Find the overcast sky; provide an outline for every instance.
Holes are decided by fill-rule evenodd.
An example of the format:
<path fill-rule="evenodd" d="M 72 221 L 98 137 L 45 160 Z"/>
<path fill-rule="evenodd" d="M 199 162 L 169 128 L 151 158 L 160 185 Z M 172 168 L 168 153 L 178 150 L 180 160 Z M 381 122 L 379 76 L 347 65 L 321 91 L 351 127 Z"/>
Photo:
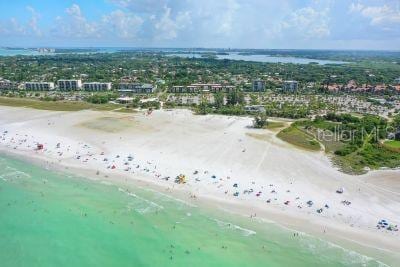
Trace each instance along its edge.
<path fill-rule="evenodd" d="M 363 49 L 400 50 L 400 0 L 74 0 L 0 0 L 0 46 L 42 46 L 57 47 L 80 46 L 157 47 L 283 48 L 328 49 Z"/>

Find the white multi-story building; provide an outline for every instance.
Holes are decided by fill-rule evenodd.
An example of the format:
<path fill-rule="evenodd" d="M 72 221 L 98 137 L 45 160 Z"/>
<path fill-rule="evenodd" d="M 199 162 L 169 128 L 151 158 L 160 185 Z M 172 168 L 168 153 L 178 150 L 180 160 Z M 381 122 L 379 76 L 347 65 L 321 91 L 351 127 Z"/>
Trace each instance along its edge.
<path fill-rule="evenodd" d="M 217 84 L 202 84 L 196 83 L 198 84 L 193 84 L 186 86 L 174 86 L 168 90 L 172 93 L 189 93 L 210 92 L 215 93 L 218 92 L 223 92 L 227 93 L 232 91 L 236 88 L 233 86 Z"/>
<path fill-rule="evenodd" d="M 81 80 L 58 80 L 58 89 L 61 90 L 65 91 L 74 90 L 79 90 L 82 88 L 82 84 Z"/>
<path fill-rule="evenodd" d="M 118 92 L 123 93 L 132 93 L 145 94 L 152 93 L 154 92 L 154 88 L 153 85 L 149 84 L 131 83 L 120 83 L 120 89 L 118 89 Z"/>
<path fill-rule="evenodd" d="M 288 92 L 294 92 L 298 90 L 298 81 L 290 80 L 286 80 L 288 81 L 283 81 L 283 83 L 282 87 L 283 91 Z"/>
<path fill-rule="evenodd" d="M 8 90 L 15 89 L 16 85 L 16 84 L 8 80 L 4 79 L 0 77 L 0 90 Z"/>
<path fill-rule="evenodd" d="M 265 91 L 265 81 L 261 80 L 254 80 L 253 83 L 253 91 L 256 92 L 261 92 Z"/>
<path fill-rule="evenodd" d="M 102 82 L 85 82 L 87 83 L 83 83 L 83 89 L 86 91 L 106 91 L 111 90 L 111 84 L 109 81 L 108 83 Z"/>
<path fill-rule="evenodd" d="M 25 85 L 25 90 L 32 91 L 45 91 L 54 90 L 54 83 L 52 82 L 26 82 Z"/>

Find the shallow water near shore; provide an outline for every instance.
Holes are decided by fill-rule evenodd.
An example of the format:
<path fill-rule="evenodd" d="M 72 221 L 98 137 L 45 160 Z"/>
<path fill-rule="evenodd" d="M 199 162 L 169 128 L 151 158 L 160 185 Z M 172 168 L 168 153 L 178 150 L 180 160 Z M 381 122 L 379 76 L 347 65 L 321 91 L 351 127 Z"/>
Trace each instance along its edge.
<path fill-rule="evenodd" d="M 293 236 L 293 232 L 281 228 L 273 224 L 246 221 L 241 218 L 188 205 L 167 195 L 150 190 L 112 184 L 108 181 L 95 181 L 47 170 L 23 161 L 0 155 L 0 262 L 2 267 L 9 266 L 325 266 L 382 266 L 379 262 L 367 257 L 306 235 Z"/>

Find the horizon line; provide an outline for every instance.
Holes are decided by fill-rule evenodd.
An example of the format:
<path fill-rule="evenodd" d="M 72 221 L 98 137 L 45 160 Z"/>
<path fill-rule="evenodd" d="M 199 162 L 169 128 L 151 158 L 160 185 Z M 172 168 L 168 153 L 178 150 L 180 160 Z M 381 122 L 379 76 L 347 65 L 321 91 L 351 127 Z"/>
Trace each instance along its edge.
<path fill-rule="evenodd" d="M 7 48 L 16 49 L 36 49 L 40 48 L 59 49 L 96 49 L 107 48 L 130 49 L 183 49 L 206 50 L 213 50 L 211 49 L 220 50 L 261 50 L 259 51 L 266 50 L 278 50 L 297 51 L 301 50 L 306 51 L 363 51 L 368 52 L 368 51 L 372 52 L 376 51 L 379 52 L 400 52 L 400 50 L 386 49 L 365 49 L 361 48 L 353 49 L 346 49 L 324 48 L 240 48 L 230 47 L 226 48 L 222 47 L 165 47 L 159 46 L 161 47 L 153 46 L 25 46 L 12 46 L 0 45 L 0 48 L 7 49 Z"/>

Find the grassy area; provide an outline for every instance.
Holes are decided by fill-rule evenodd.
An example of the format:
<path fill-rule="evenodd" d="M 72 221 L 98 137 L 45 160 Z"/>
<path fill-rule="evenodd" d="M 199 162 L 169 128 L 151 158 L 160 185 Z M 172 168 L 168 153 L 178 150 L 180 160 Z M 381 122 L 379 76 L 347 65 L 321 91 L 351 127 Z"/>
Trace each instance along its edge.
<path fill-rule="evenodd" d="M 331 139 L 323 139 L 319 140 L 320 142 L 324 147 L 326 153 L 334 152 L 335 151 L 339 149 L 343 148 L 344 144 L 344 143 L 333 139 L 333 138 Z"/>
<path fill-rule="evenodd" d="M 42 110 L 63 111 L 78 111 L 87 109 L 100 110 L 112 110 L 121 107 L 121 105 L 111 104 L 93 104 L 81 101 L 43 101 L 34 99 L 20 98 L 16 98 L 0 97 L 0 105 L 7 106 L 20 107 L 24 107 L 38 109 Z"/>
<path fill-rule="evenodd" d="M 312 121 L 305 120 L 303 121 L 298 121 L 292 126 L 296 126 L 299 129 L 315 137 L 319 137 L 318 140 L 323 146 L 326 152 L 333 152 L 343 147 L 344 144 L 331 135 L 335 131 L 335 127 L 339 127 L 340 123 L 332 122 L 324 120 Z"/>
<path fill-rule="evenodd" d="M 119 108 L 114 110 L 115 112 L 126 113 L 137 113 L 137 111 L 133 109 L 124 107 L 123 108 Z"/>
<path fill-rule="evenodd" d="M 332 136 L 333 137 L 328 138 L 319 138 L 318 141 L 323 145 L 325 152 L 330 153 L 328 152 L 333 152 L 337 150 L 342 148 L 344 145 L 344 143 L 338 140 Z M 315 128 L 311 128 L 307 130 L 309 131 L 308 132 L 312 134 L 316 137 L 319 135 L 321 137 L 324 129 L 319 129 L 319 130 Z M 300 130 L 305 130 L 303 127 L 299 126 L 298 126 Z"/>
<path fill-rule="evenodd" d="M 318 141 L 316 141 L 314 137 L 312 135 L 305 132 L 301 130 L 295 126 L 291 126 L 279 132 L 277 136 L 278 137 L 283 140 L 298 147 L 309 150 L 313 151 L 317 151 L 321 150 L 321 147 Z"/>
<path fill-rule="evenodd" d="M 287 125 L 283 122 L 278 122 L 272 121 L 268 121 L 268 124 L 263 128 L 272 130 L 276 129 L 283 128 Z"/>
<path fill-rule="evenodd" d="M 89 109 L 100 111 L 117 111 L 117 109 L 121 108 L 122 105 L 116 104 L 88 104 L 90 105 Z"/>
<path fill-rule="evenodd" d="M 388 149 L 396 152 L 400 152 L 400 141 L 390 140 L 392 141 L 388 141 L 384 142 L 383 146 Z"/>
<path fill-rule="evenodd" d="M 355 152 L 345 156 L 337 156 L 333 159 L 336 164 L 345 172 L 355 174 L 362 174 L 367 172 L 366 168 L 369 169 L 377 169 L 385 167 L 388 168 L 395 168 L 399 167 L 400 157 L 400 153 L 393 151 L 389 150 L 384 146 L 377 144 L 370 144 L 368 143 L 361 149 Z"/>
<path fill-rule="evenodd" d="M 271 141 L 272 137 L 270 134 L 262 134 L 250 133 L 246 133 L 246 135 L 261 141 Z"/>
<path fill-rule="evenodd" d="M 385 70 L 389 70 L 400 71 L 400 65 L 392 62 L 375 60 L 371 61 L 370 60 L 368 61 L 362 61 L 355 64 L 354 65 L 355 67 L 372 68 L 379 70 L 383 69 Z"/>
<path fill-rule="evenodd" d="M 400 142 L 393 141 L 389 141 L 382 144 L 374 142 L 375 137 L 372 133 L 365 136 L 353 135 L 352 141 L 340 140 L 333 138 L 332 133 L 336 132 L 340 133 L 340 129 L 355 130 L 374 124 L 378 127 L 384 127 L 384 123 L 381 119 L 372 117 L 364 117 L 358 121 L 353 118 L 346 116 L 336 117 L 344 122 L 334 122 L 325 120 L 307 121 L 298 122 L 294 125 L 301 130 L 307 128 L 307 132 L 315 136 L 322 136 L 323 131 L 329 130 L 326 136 L 319 141 L 325 146 L 325 152 L 334 152 L 332 159 L 335 164 L 344 172 L 354 174 L 359 174 L 366 173 L 369 169 L 373 170 L 381 168 L 395 168 L 400 166 Z"/>

